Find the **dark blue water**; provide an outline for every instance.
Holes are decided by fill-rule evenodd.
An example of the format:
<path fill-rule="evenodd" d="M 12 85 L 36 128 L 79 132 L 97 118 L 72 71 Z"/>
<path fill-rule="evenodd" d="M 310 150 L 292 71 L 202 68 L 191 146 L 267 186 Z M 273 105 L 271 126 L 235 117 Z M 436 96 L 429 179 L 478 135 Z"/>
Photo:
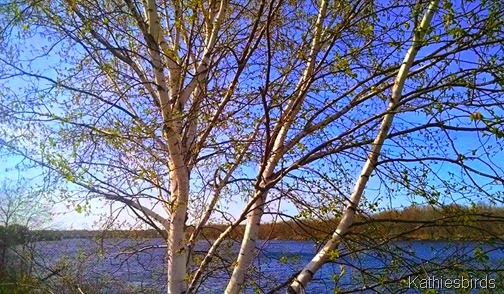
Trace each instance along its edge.
<path fill-rule="evenodd" d="M 338 252 L 334 252 L 334 259 L 317 272 L 306 293 L 333 293 L 336 288 L 342 293 L 421 293 L 426 289 L 419 289 L 421 278 L 431 277 L 438 280 L 437 284 L 432 280 L 433 287 L 440 287 L 439 279 L 455 279 L 463 276 L 470 279 L 492 278 L 499 282 L 498 271 L 504 269 L 504 243 L 493 243 L 424 241 L 402 241 L 379 246 L 375 244 L 357 244 L 342 246 Z M 142 241 L 130 239 L 107 239 L 100 241 L 84 239 L 74 239 L 51 242 L 39 242 L 36 246 L 44 263 L 56 267 L 65 263 L 71 264 L 78 269 L 74 273 L 87 281 L 124 283 L 137 288 L 134 293 L 161 293 L 166 292 L 165 250 L 161 239 L 151 239 Z M 306 241 L 280 241 L 259 242 L 260 251 L 253 267 L 248 272 L 248 281 L 256 281 L 247 285 L 245 293 L 266 293 L 285 282 L 311 259 L 318 249 L 315 243 Z M 234 260 L 238 247 L 237 243 L 224 245 L 219 254 L 222 261 L 216 258 L 197 292 L 203 293 L 222 293 L 231 273 L 231 269 L 222 265 Z M 203 251 L 208 248 L 208 244 L 201 242 L 195 249 Z M 144 248 L 141 252 L 130 254 L 134 249 Z M 102 293 L 110 293 L 114 290 L 108 289 Z M 438 293 L 455 293 L 451 290 Z M 481 289 L 472 291 L 478 293 Z"/>

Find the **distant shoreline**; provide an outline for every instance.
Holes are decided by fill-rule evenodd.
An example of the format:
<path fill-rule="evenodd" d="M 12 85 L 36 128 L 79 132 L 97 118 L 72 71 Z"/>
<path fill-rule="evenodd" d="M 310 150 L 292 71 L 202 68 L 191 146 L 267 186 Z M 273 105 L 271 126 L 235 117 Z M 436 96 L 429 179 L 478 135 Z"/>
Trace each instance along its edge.
<path fill-rule="evenodd" d="M 97 235 L 85 236 L 65 236 L 58 238 L 36 239 L 31 242 L 48 242 L 68 240 L 91 239 L 103 238 L 104 240 L 108 239 L 112 240 L 117 239 L 161 239 L 161 236 L 154 236 L 144 237 L 124 235 L 125 236 L 100 236 L 103 234 L 95 234 Z M 502 238 L 473 239 L 428 239 L 414 238 L 394 239 L 390 239 L 389 242 L 492 242 L 497 241 L 504 242 L 504 237 Z M 272 239 L 268 239 L 268 241 L 285 241 L 308 242 L 319 242 L 324 240 L 303 239 L 297 238 L 285 239 L 276 238 Z M 92 233 L 98 232 L 100 231 L 89 231 Z M 261 241 L 266 241 L 266 239 L 258 239 Z"/>
<path fill-rule="evenodd" d="M 361 215 L 357 217 L 347 238 L 353 240 L 385 240 L 389 239 L 393 241 L 488 241 L 504 239 L 504 208 L 485 206 L 467 207 L 450 205 L 452 206 L 440 208 L 428 206 L 416 206 L 408 207 L 402 210 L 389 210 L 369 216 Z M 324 240 L 335 230 L 339 222 L 338 218 L 323 221 L 306 218 L 299 218 L 283 222 L 262 224 L 258 235 L 259 239 L 305 241 Z M 84 238 L 159 238 L 159 233 L 155 229 L 143 230 L 123 230 L 37 230 L 29 231 L 30 241 L 43 241 Z M 216 239 L 227 225 L 220 224 L 210 224 L 202 231 L 202 238 L 211 239 Z M 229 235 L 229 239 L 240 240 L 244 230 L 244 225 L 240 225 Z M 192 231 L 192 227 L 188 227 L 188 236 Z"/>

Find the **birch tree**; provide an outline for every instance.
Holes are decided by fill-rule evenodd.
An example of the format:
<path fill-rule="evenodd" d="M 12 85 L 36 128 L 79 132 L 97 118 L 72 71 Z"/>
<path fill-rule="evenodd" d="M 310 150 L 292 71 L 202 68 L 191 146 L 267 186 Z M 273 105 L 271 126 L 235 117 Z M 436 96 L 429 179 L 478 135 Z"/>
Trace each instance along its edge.
<path fill-rule="evenodd" d="M 298 293 L 304 290 L 307 283 L 320 268 L 329 258 L 331 251 L 335 249 L 342 237 L 348 230 L 353 221 L 357 208 L 367 183 L 376 165 L 379 155 L 392 124 L 395 114 L 394 110 L 400 102 L 406 78 L 418 52 L 421 47 L 422 40 L 430 25 L 434 12 L 437 8 L 439 1 L 432 1 L 419 25 L 413 33 L 412 42 L 397 73 L 394 83 L 392 87 L 390 101 L 387 108 L 387 112 L 383 117 L 377 134 L 374 140 L 360 175 L 351 194 L 337 229 L 326 244 L 296 278 L 288 289 L 289 293 Z"/>
<path fill-rule="evenodd" d="M 141 221 L 156 229 L 167 244 L 167 293 L 193 293 L 199 290 L 225 241 L 241 225 L 245 226 L 238 254 L 227 265 L 229 277 L 225 293 L 239 293 L 251 284 L 250 270 L 258 253 L 258 233 L 266 214 L 302 218 L 340 218 L 340 223 L 318 254 L 283 287 L 290 293 L 302 293 L 316 272 L 329 260 L 350 229 L 355 216 L 385 205 L 406 194 L 412 202 L 448 204 L 462 198 L 468 203 L 483 199 L 500 203 L 503 170 L 497 159 L 502 156 L 503 114 L 502 100 L 503 30 L 504 8 L 496 1 L 325 1 L 306 2 L 275 0 L 237 1 L 222 0 L 166 1 L 24 1 L 1 3 L 0 112 L 2 147 L 61 177 L 61 190 L 65 196 L 85 200 L 97 197 L 129 207 Z M 195 258 L 195 245 L 211 220 L 224 220 L 227 225 L 200 258 Z M 230 215 L 224 207 L 230 203 L 242 204 L 241 211 Z"/>

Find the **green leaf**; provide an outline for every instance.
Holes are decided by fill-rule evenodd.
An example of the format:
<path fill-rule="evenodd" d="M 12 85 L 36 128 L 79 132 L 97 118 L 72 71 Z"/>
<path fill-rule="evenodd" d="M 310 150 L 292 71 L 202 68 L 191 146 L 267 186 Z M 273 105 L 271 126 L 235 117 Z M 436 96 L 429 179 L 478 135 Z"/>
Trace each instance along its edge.
<path fill-rule="evenodd" d="M 484 117 L 483 116 L 480 112 L 475 112 L 471 114 L 470 115 L 470 120 L 472 121 L 483 120 Z"/>

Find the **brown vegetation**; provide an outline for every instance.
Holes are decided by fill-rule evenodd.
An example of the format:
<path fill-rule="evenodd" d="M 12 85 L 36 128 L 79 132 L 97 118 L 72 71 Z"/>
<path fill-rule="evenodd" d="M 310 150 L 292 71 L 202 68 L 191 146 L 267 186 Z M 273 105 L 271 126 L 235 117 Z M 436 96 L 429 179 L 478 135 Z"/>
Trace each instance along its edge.
<path fill-rule="evenodd" d="M 359 214 L 349 234 L 352 238 L 360 238 L 406 240 L 416 239 L 421 240 L 483 240 L 504 237 L 504 208 L 481 205 L 470 207 L 455 205 L 441 207 L 423 206 L 411 206 L 401 210 L 388 210 L 369 216 Z M 336 229 L 340 219 L 333 219 L 324 221 L 309 219 L 296 219 L 288 221 L 262 224 L 259 235 L 259 239 L 304 240 L 323 240 Z M 210 239 L 215 238 L 224 226 L 214 225 L 207 228 L 204 235 Z M 242 235 L 244 228 L 239 226 L 234 233 L 234 238 Z"/>
<path fill-rule="evenodd" d="M 388 210 L 372 215 L 359 214 L 349 234 L 351 238 L 366 238 L 404 240 L 416 239 L 421 240 L 483 240 L 495 238 L 500 238 L 504 236 L 504 208 L 485 205 L 481 205 L 470 207 L 455 205 L 441 207 L 423 206 L 411 206 L 401 210 Z M 297 218 L 286 221 L 265 223 L 260 226 L 259 239 L 296 240 L 323 240 L 334 231 L 339 222 L 337 218 L 329 220 L 318 220 L 302 218 Z M 63 238 L 87 238 L 91 237 L 114 238 L 155 238 L 160 236 L 155 230 L 119 230 L 97 231 L 82 230 L 62 231 L 46 231 L 34 231 L 35 239 L 42 240 L 55 240 Z M 227 225 L 211 224 L 203 229 L 202 238 L 215 239 L 225 229 Z M 242 238 L 245 226 L 238 226 L 230 235 L 231 239 Z M 191 233 L 191 229 L 187 231 Z"/>

